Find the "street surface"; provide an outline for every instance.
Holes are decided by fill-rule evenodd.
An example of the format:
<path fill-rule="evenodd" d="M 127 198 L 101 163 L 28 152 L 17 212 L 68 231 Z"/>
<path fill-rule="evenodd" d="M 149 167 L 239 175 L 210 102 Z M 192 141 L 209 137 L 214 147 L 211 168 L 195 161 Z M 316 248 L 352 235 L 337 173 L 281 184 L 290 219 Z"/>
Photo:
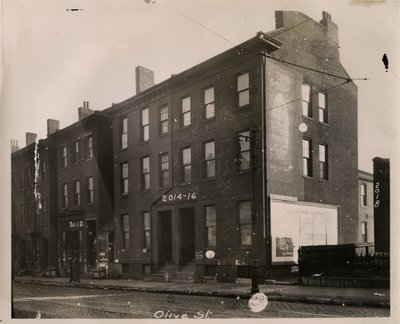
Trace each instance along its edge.
<path fill-rule="evenodd" d="M 323 318 L 346 317 L 381 317 L 390 315 L 390 310 L 385 308 L 373 308 L 348 306 L 326 305 L 270 301 L 264 311 L 257 313 L 251 311 L 248 306 L 248 300 L 238 298 L 210 297 L 172 294 L 163 294 L 125 291 L 106 289 L 89 289 L 47 286 L 13 283 L 14 313 L 14 318 L 36 318 L 40 312 L 40 318 L 113 318 L 117 319 L 128 318 L 209 318 L 297 318 L 318 317 Z"/>

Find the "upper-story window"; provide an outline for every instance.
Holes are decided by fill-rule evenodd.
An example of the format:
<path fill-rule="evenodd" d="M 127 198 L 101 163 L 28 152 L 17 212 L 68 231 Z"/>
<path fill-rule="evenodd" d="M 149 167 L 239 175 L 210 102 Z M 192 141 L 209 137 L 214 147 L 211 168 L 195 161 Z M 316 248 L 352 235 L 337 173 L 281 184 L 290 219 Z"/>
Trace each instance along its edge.
<path fill-rule="evenodd" d="M 237 77 L 237 89 L 238 103 L 238 107 L 247 106 L 250 102 L 249 80 L 249 73 L 245 73 L 238 76 Z"/>
<path fill-rule="evenodd" d="M 168 153 L 162 153 L 159 158 L 160 168 L 160 187 L 164 187 L 169 185 L 170 180 L 169 171 L 169 157 Z"/>
<path fill-rule="evenodd" d="M 47 200 L 45 199 L 43 199 L 41 203 L 41 225 L 46 225 L 47 223 Z"/>
<path fill-rule="evenodd" d="M 319 92 L 318 95 L 319 116 L 319 122 L 321 122 L 327 124 L 328 122 L 328 114 L 326 102 L 326 94 Z"/>
<path fill-rule="evenodd" d="M 40 182 L 44 183 L 46 182 L 47 174 L 47 168 L 46 161 L 41 161 L 40 163 L 39 172 L 39 176 Z"/>
<path fill-rule="evenodd" d="M 312 144 L 310 139 L 304 138 L 303 139 L 303 176 L 312 177 Z"/>
<path fill-rule="evenodd" d="M 24 171 L 22 168 L 20 171 L 20 188 L 21 190 L 24 189 L 25 184 L 24 179 Z"/>
<path fill-rule="evenodd" d="M 78 180 L 74 181 L 74 206 L 79 206 L 81 201 L 80 198 L 81 198 L 80 193 L 80 182 L 81 181 Z"/>
<path fill-rule="evenodd" d="M 27 167 L 26 171 L 27 169 L 26 185 L 26 187 L 28 187 L 32 185 L 32 174 L 31 167 Z"/>
<path fill-rule="evenodd" d="M 141 186 L 142 190 L 149 190 L 150 188 L 150 160 L 149 156 L 148 156 L 141 158 L 142 177 L 141 178 Z"/>
<path fill-rule="evenodd" d="M 93 156 L 93 136 L 91 135 L 89 135 L 85 137 L 84 144 L 84 153 L 85 159 L 91 159 Z"/>
<path fill-rule="evenodd" d="M 190 97 L 186 97 L 181 100 L 181 125 L 184 126 L 182 127 L 191 125 L 191 99 Z"/>
<path fill-rule="evenodd" d="M 319 144 L 319 163 L 320 175 L 320 179 L 327 180 L 328 180 L 328 146 L 325 144 Z"/>
<path fill-rule="evenodd" d="M 183 182 L 191 182 L 192 175 L 191 174 L 191 149 L 190 147 L 182 150 L 182 160 L 183 172 L 182 176 Z"/>
<path fill-rule="evenodd" d="M 128 162 L 125 162 L 120 164 L 120 186 L 121 194 L 128 194 L 129 190 L 128 171 Z"/>
<path fill-rule="evenodd" d="M 94 202 L 94 178 L 92 177 L 88 177 L 87 180 L 87 203 L 90 204 Z"/>
<path fill-rule="evenodd" d="M 360 186 L 361 206 L 366 207 L 367 205 L 367 185 L 364 183 L 363 182 Z"/>
<path fill-rule="evenodd" d="M 206 119 L 213 118 L 215 115 L 215 104 L 214 91 L 214 87 L 210 87 L 210 88 L 204 90 L 204 115 Z"/>
<path fill-rule="evenodd" d="M 215 176 L 215 142 L 213 141 L 209 141 L 211 142 L 204 143 L 204 174 L 206 178 Z"/>
<path fill-rule="evenodd" d="M 164 134 L 168 133 L 169 127 L 169 121 L 168 106 L 164 106 L 159 109 L 159 134 Z"/>
<path fill-rule="evenodd" d="M 141 110 L 141 141 L 144 142 L 148 141 L 149 139 L 149 110 L 148 108 Z"/>
<path fill-rule="evenodd" d="M 312 118 L 312 114 L 311 95 L 311 86 L 307 84 L 303 84 L 302 87 L 302 110 L 303 116 L 309 117 Z"/>
<path fill-rule="evenodd" d="M 67 208 L 68 206 L 68 184 L 63 184 L 62 187 L 62 208 Z"/>
<path fill-rule="evenodd" d="M 251 157 L 250 150 L 250 131 L 246 131 L 238 134 L 238 138 L 240 145 L 240 154 L 241 162 L 239 165 L 239 170 L 245 170 L 250 169 L 251 165 L 251 160 L 250 162 Z"/>
<path fill-rule="evenodd" d="M 123 117 L 120 121 L 120 149 L 126 149 L 128 146 L 128 119 L 127 117 Z"/>
<path fill-rule="evenodd" d="M 17 182 L 17 173 L 15 172 L 13 172 L 12 177 L 12 189 L 13 191 L 16 190 Z"/>
<path fill-rule="evenodd" d="M 71 155 L 71 164 L 75 164 L 79 162 L 80 158 L 80 144 L 78 139 L 71 144 L 71 151 L 70 149 Z"/>
<path fill-rule="evenodd" d="M 61 167 L 66 167 L 68 162 L 67 163 L 68 159 L 67 150 L 67 146 L 63 145 L 61 148 Z"/>

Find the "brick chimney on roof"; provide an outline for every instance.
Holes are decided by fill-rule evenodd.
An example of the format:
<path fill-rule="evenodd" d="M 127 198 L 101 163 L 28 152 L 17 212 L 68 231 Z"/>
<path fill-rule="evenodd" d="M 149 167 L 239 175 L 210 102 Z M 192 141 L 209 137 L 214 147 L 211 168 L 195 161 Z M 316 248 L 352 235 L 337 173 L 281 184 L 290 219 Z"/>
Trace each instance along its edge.
<path fill-rule="evenodd" d="M 337 44 L 339 43 L 338 34 L 338 27 L 333 21 L 332 23 L 331 15 L 327 12 L 323 11 L 322 14 L 322 19 L 319 23 L 327 28 L 327 36 L 330 40 L 331 41 Z"/>
<path fill-rule="evenodd" d="M 79 120 L 80 120 L 94 113 L 94 110 L 89 109 L 89 102 L 87 101 L 83 101 L 83 106 L 78 108 L 78 116 Z"/>
<path fill-rule="evenodd" d="M 135 69 L 136 87 L 136 94 L 137 94 L 151 87 L 155 84 L 154 81 L 154 71 L 148 69 L 141 66 L 137 66 Z"/>
<path fill-rule="evenodd" d="M 35 143 L 37 136 L 37 134 L 35 133 L 27 132 L 26 135 L 26 146 L 28 146 L 33 143 Z"/>
<path fill-rule="evenodd" d="M 19 150 L 18 141 L 19 140 L 13 139 L 11 141 L 11 153 L 13 153 Z"/>
<path fill-rule="evenodd" d="M 60 123 L 59 120 L 49 119 L 47 119 L 47 135 L 53 134 L 54 133 L 58 131 L 60 127 Z"/>

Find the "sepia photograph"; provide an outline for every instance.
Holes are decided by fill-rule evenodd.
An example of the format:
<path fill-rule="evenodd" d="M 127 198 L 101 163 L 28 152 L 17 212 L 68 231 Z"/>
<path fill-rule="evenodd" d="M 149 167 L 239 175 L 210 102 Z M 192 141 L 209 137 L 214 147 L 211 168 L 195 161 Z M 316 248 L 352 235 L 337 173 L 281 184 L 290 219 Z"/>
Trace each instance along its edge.
<path fill-rule="evenodd" d="M 396 303 L 397 219 L 396 183 L 399 152 L 400 26 L 400 1 L 341 0 L 333 1 L 191 0 L 1 0 L 1 55 L 0 138 L 3 149 L 0 161 L 1 176 L 2 238 L 0 274 L 2 286 L 0 322 L 31 319 L 186 319 L 353 319 L 395 321 L 399 313 Z"/>

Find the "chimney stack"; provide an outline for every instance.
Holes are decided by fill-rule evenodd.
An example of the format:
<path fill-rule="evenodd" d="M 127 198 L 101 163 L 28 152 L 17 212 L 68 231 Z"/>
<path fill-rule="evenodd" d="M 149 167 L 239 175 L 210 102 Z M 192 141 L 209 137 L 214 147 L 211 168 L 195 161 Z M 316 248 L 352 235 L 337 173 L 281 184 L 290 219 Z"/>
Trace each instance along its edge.
<path fill-rule="evenodd" d="M 80 120 L 94 113 L 94 110 L 89 109 L 89 102 L 87 101 L 83 101 L 83 106 L 78 108 L 78 116 L 79 120 Z"/>
<path fill-rule="evenodd" d="M 59 130 L 60 124 L 59 120 L 49 119 L 47 119 L 47 135 L 53 134 Z"/>
<path fill-rule="evenodd" d="M 18 143 L 18 141 L 14 139 L 12 139 L 11 142 L 11 153 L 13 153 L 19 150 Z"/>
<path fill-rule="evenodd" d="M 28 146 L 33 143 L 35 143 L 37 136 L 37 134 L 35 133 L 27 132 L 26 135 L 26 146 Z"/>
<path fill-rule="evenodd" d="M 154 81 L 154 73 L 152 70 L 145 68 L 141 66 L 137 66 L 135 69 L 136 85 L 136 94 L 137 94 L 151 87 L 155 84 Z"/>
<path fill-rule="evenodd" d="M 328 37 L 330 41 L 334 42 L 337 45 L 339 43 L 338 34 L 338 26 L 333 22 L 332 21 L 331 15 L 328 12 L 324 11 L 322 13 L 322 19 L 319 23 L 327 28 L 327 37 Z"/>

